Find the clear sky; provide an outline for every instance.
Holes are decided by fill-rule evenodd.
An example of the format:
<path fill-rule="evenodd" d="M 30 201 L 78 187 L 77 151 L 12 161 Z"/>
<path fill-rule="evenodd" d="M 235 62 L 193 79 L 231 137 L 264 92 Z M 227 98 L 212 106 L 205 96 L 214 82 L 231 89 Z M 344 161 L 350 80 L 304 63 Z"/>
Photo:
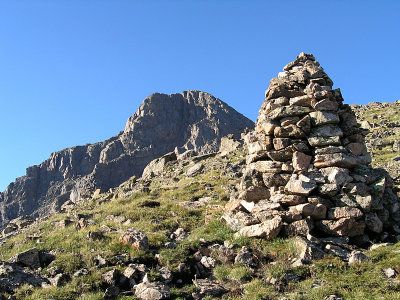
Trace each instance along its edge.
<path fill-rule="evenodd" d="M 128 117 L 134 113 L 144 98 L 154 92 L 173 93 L 194 89 L 208 92 L 221 99 L 252 120 L 256 119 L 269 81 L 302 51 L 314 54 L 335 83 L 335 87 L 340 87 L 346 102 L 364 104 L 372 101 L 391 102 L 399 99 L 400 45 L 399 21 L 400 1 L 329 1 L 185 0 L 180 1 L 88 0 L 0 0 L 0 192 L 15 178 L 25 174 L 25 168 L 47 159 L 51 153 L 67 147 L 100 141 L 115 135 L 122 130 Z"/>

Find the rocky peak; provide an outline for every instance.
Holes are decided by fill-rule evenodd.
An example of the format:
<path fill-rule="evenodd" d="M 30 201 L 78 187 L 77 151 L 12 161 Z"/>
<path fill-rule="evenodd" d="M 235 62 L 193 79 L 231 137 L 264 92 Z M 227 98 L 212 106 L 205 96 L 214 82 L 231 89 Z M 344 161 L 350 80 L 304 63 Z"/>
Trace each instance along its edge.
<path fill-rule="evenodd" d="M 386 172 L 369 167 L 371 160 L 364 143 L 365 136 L 368 132 L 360 127 L 350 107 L 344 103 L 339 89 L 332 89 L 333 83 L 323 69 L 311 54 L 301 53 L 295 60 L 284 67 L 284 71 L 271 80 L 257 120 L 255 130 L 248 133 L 245 137 L 249 152 L 247 164 L 240 186 L 240 193 L 231 199 L 227 206 L 226 220 L 238 235 L 272 238 L 280 234 L 286 236 L 304 235 L 331 236 L 345 236 L 365 241 L 369 238 L 378 239 L 389 234 L 398 234 L 391 229 L 400 219 L 399 200 L 392 190 L 393 181 Z"/>
<path fill-rule="evenodd" d="M 4 226 L 7 222 L 21 215 L 41 216 L 57 210 L 67 200 L 78 201 L 82 190 L 97 189 L 105 190 L 117 186 L 133 176 L 141 176 L 144 168 L 152 160 L 174 150 L 179 154 L 188 150 L 193 150 L 199 154 L 203 154 L 218 151 L 221 137 L 232 134 L 239 138 L 242 131 L 246 128 L 252 128 L 255 124 L 220 100 L 207 93 L 198 91 L 187 91 L 180 94 L 169 95 L 157 93 L 146 98 L 135 114 L 130 117 L 126 124 L 124 131 L 106 141 L 69 148 L 51 154 L 50 158 L 38 165 L 27 168 L 27 174 L 11 183 L 0 197 L 0 228 Z"/>

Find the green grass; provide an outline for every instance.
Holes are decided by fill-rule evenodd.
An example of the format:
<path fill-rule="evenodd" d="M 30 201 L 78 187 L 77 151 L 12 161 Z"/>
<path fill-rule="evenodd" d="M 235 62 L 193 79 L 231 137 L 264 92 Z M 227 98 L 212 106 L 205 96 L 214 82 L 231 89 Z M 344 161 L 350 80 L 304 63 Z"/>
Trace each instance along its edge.
<path fill-rule="evenodd" d="M 158 260 L 174 272 L 180 263 L 186 263 L 186 272 L 193 259 L 193 255 L 197 248 L 204 245 L 204 239 L 209 244 L 227 241 L 234 245 L 237 252 L 243 246 L 249 247 L 259 259 L 259 265 L 257 271 L 240 264 L 230 264 L 224 265 L 219 262 L 211 272 L 216 278 L 231 288 L 231 292 L 218 298 L 208 297 L 203 299 L 279 299 L 286 296 L 292 299 L 322 299 L 331 294 L 341 295 L 346 299 L 400 299 L 400 285 L 384 277 L 382 269 L 388 267 L 400 270 L 400 244 L 375 250 L 367 253 L 373 261 L 360 265 L 350 266 L 336 258 L 328 257 L 311 265 L 293 268 L 292 263 L 299 255 L 293 239 L 279 238 L 269 241 L 263 239 L 235 238 L 233 233 L 220 218 L 222 213 L 218 208 L 225 205 L 227 198 L 226 186 L 237 184 L 238 179 L 229 176 L 225 171 L 223 162 L 230 160 L 239 163 L 243 161 L 243 153 L 234 153 L 225 158 L 212 158 L 201 161 L 205 165 L 204 173 L 188 179 L 184 174 L 174 175 L 179 181 L 166 177 L 152 180 L 149 193 L 137 192 L 127 199 L 116 199 L 100 205 L 95 201 L 91 201 L 77 208 L 76 212 L 93 215 L 94 224 L 78 231 L 73 224 L 64 229 L 51 225 L 70 216 L 66 213 L 57 213 L 37 226 L 10 238 L 0 248 L 0 259 L 5 260 L 22 251 L 35 247 L 46 251 L 55 250 L 55 260 L 52 265 L 59 266 L 66 273 L 70 275 L 82 267 L 89 268 L 89 274 L 69 281 L 63 287 L 43 289 L 24 286 L 16 294 L 17 299 L 102 299 L 104 291 L 101 285 L 101 275 L 112 267 L 99 269 L 95 264 L 94 259 L 98 254 L 108 260 L 112 260 L 117 255 L 128 254 L 134 262 L 147 264 L 151 270 L 149 276 L 155 280 L 159 277 L 156 267 Z M 152 251 L 138 251 L 129 246 L 120 244 L 119 240 L 120 234 L 131 226 L 146 233 Z M 191 211 L 183 207 L 179 203 L 206 196 L 213 198 L 209 204 L 218 206 L 213 209 L 203 207 Z M 192 234 L 183 242 L 176 242 L 177 248 L 169 249 L 162 246 L 169 241 L 169 235 L 179 227 Z M 171 299 L 190 299 L 192 293 L 198 291 L 193 285 L 189 284 L 180 287 L 171 287 Z M 94 241 L 88 240 L 86 236 L 89 231 L 98 231 L 103 224 L 120 231 L 105 233 L 105 239 Z M 106 220 L 107 215 L 124 216 L 133 222 L 130 226 Z M 297 274 L 301 281 L 284 284 L 283 279 L 288 272 Z M 143 206 L 147 201 L 157 201 L 161 206 L 151 207 Z M 267 278 L 275 278 L 279 284 L 279 289 L 267 282 Z M 30 235 L 40 236 L 38 242 L 28 239 Z M 176 166 L 171 164 L 170 171 L 175 173 Z M 119 297 L 116 299 L 128 299 L 128 297 Z M 206 215 L 211 216 L 205 223 Z M 117 266 L 122 272 L 124 267 Z M 47 268 L 43 268 L 42 273 L 46 272 Z"/>

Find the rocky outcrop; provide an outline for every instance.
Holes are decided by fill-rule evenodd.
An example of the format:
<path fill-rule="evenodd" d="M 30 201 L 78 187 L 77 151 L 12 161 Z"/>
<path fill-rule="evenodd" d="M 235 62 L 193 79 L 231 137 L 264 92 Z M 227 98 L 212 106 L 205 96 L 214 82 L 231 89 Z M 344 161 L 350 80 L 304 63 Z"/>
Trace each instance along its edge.
<path fill-rule="evenodd" d="M 0 228 L 4 227 L 8 221 L 22 215 L 42 216 L 59 209 L 66 200 L 78 201 L 81 191 L 89 189 L 98 189 L 105 190 L 117 186 L 134 175 L 140 176 L 148 163 L 154 159 L 174 150 L 177 154 L 193 149 L 199 154 L 218 151 L 221 137 L 232 134 L 238 137 L 244 129 L 254 127 L 253 122 L 248 119 L 220 100 L 207 93 L 196 91 L 187 91 L 180 94 L 169 95 L 156 93 L 146 98 L 136 113 L 129 118 L 123 131 L 116 136 L 102 142 L 69 148 L 52 154 L 49 159 L 40 164 L 27 168 L 26 175 L 19 178 L 8 186 L 4 193 L 0 193 Z"/>
<path fill-rule="evenodd" d="M 272 78 L 257 120 L 255 130 L 248 133 L 245 137 L 249 153 L 239 192 L 227 205 L 224 217 L 228 225 L 240 235 L 249 237 L 258 236 L 269 236 L 273 228 L 273 236 L 303 236 L 334 237 L 341 236 L 353 238 L 355 244 L 371 240 L 379 240 L 391 236 L 393 240 L 397 240 L 398 230 L 397 224 L 400 219 L 400 201 L 392 189 L 393 181 L 384 170 L 373 169 L 369 166 L 371 159 L 365 146 L 365 135 L 369 132 L 360 127 L 352 110 L 344 103 L 339 89 L 332 89 L 333 83 L 312 55 L 301 53 L 294 62 L 288 64 L 277 78 Z"/>

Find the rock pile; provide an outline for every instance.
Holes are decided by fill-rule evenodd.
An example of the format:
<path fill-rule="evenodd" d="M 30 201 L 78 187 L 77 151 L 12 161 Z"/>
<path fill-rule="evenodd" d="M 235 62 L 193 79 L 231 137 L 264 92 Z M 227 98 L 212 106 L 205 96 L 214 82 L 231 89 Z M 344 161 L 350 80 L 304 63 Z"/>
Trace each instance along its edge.
<path fill-rule="evenodd" d="M 369 165 L 372 160 L 366 149 L 364 141 L 367 130 L 361 129 L 350 107 L 344 104 L 340 89 L 332 89 L 333 83 L 323 69 L 311 54 L 301 53 L 295 60 L 284 67 L 284 71 L 271 80 L 254 129 L 245 136 L 245 141 L 248 147 L 247 165 L 240 184 L 240 193 L 226 204 L 227 210 L 223 217 L 238 236 L 274 238 L 278 235 L 286 236 L 313 235 L 318 237 L 345 236 L 364 243 L 370 239 L 395 238 L 400 232 L 397 224 L 400 220 L 400 203 L 392 188 L 393 181 L 384 171 L 372 169 Z"/>

